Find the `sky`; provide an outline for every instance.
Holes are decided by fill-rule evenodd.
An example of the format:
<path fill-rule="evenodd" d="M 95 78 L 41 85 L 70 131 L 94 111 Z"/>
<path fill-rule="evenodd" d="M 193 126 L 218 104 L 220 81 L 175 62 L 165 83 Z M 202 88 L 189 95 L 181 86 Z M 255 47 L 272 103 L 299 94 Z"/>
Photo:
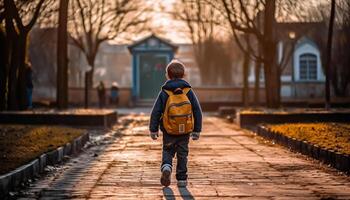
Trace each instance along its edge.
<path fill-rule="evenodd" d="M 160 0 L 161 4 L 158 4 L 157 12 L 154 13 L 153 21 L 152 25 L 158 30 L 161 32 L 160 35 L 176 43 L 189 43 L 191 42 L 187 35 L 179 30 L 187 29 L 184 23 L 177 21 L 174 20 L 171 15 L 166 13 L 166 12 L 171 11 L 173 7 L 173 5 L 176 0 Z M 161 5 L 164 9 L 162 13 L 162 8 L 160 7 Z"/>
<path fill-rule="evenodd" d="M 140 34 L 136 34 L 131 37 L 131 41 L 127 41 L 123 40 L 119 41 L 118 40 L 110 41 L 112 43 L 129 43 L 133 41 L 136 41 L 152 33 L 153 32 L 159 36 L 169 40 L 174 43 L 191 43 L 191 41 L 187 34 L 181 30 L 186 30 L 186 26 L 184 22 L 174 20 L 172 16 L 166 12 L 172 11 L 174 3 L 179 0 L 144 0 L 146 4 L 155 10 L 151 13 L 152 19 L 150 24 L 152 32 L 144 33 Z M 324 3 L 330 0 L 307 0 L 303 5 L 310 7 L 315 6 L 323 2 Z"/>
<path fill-rule="evenodd" d="M 152 31 L 147 33 L 137 34 L 132 36 L 132 41 L 136 41 L 148 35 L 153 33 L 174 43 L 189 43 L 191 42 L 188 36 L 180 30 L 187 29 L 184 23 L 179 21 L 175 21 L 172 17 L 168 12 L 172 10 L 173 5 L 176 0 L 145 0 L 146 4 L 147 4 L 155 10 L 151 13 L 152 17 L 150 25 Z M 131 41 L 119 40 L 114 40 L 109 43 L 128 43 Z"/>

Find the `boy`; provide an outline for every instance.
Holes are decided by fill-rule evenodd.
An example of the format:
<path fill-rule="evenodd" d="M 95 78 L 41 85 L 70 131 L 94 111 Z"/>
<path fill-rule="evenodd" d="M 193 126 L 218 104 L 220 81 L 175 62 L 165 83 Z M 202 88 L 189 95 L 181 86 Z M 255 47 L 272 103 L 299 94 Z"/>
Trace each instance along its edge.
<path fill-rule="evenodd" d="M 152 109 L 149 128 L 151 139 L 156 140 L 159 136 L 158 132 L 159 126 L 163 134 L 163 146 L 161 171 L 162 173 L 160 183 L 166 187 L 170 185 L 171 181 L 170 179 L 172 170 L 172 160 L 176 153 L 177 160 L 176 177 L 178 187 L 187 187 L 187 162 L 189 138 L 190 136 L 194 140 L 198 140 L 200 135 L 202 124 L 202 114 L 200 106 L 196 96 L 192 90 L 190 84 L 183 79 L 185 74 L 185 66 L 180 62 L 176 60 L 172 60 L 166 68 L 166 74 L 167 80 L 163 86 Z"/>

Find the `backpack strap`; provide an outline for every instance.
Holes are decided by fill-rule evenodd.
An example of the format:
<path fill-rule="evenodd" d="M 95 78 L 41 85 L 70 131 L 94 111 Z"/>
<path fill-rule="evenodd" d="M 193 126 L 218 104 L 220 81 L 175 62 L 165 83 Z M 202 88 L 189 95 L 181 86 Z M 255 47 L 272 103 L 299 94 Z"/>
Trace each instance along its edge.
<path fill-rule="evenodd" d="M 182 90 L 184 94 L 186 94 L 192 89 L 190 88 L 183 88 Z M 165 92 L 170 96 L 174 95 L 175 94 L 171 91 L 169 90 L 165 90 L 164 88 L 164 92 Z"/>
<path fill-rule="evenodd" d="M 168 90 L 165 90 L 164 88 L 164 92 L 165 92 L 170 96 L 174 95 L 172 91 Z"/>
<path fill-rule="evenodd" d="M 186 94 L 192 89 L 190 88 L 183 88 L 184 95 L 185 94 Z"/>

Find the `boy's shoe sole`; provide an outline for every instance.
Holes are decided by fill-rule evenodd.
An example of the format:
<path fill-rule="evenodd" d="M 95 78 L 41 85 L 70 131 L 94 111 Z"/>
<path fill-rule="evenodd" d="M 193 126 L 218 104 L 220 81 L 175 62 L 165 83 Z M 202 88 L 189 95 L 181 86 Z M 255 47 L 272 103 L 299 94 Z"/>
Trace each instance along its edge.
<path fill-rule="evenodd" d="M 187 180 L 181 180 L 177 182 L 177 186 L 180 187 L 187 187 Z"/>
<path fill-rule="evenodd" d="M 163 186 L 168 187 L 171 183 L 170 177 L 171 175 L 171 171 L 165 170 L 162 172 L 162 175 L 160 181 Z"/>

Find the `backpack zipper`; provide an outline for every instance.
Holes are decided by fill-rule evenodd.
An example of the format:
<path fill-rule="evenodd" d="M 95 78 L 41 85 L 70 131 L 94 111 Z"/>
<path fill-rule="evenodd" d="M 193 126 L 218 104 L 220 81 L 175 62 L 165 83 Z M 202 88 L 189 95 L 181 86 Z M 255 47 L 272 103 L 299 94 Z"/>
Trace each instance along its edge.
<path fill-rule="evenodd" d="M 175 107 L 173 106 L 177 107 L 188 104 L 192 104 L 188 101 L 186 102 L 178 103 L 174 103 L 169 105 L 168 110 L 172 107 Z"/>
<path fill-rule="evenodd" d="M 172 118 L 177 117 L 189 117 L 193 114 L 191 113 L 189 114 L 175 115 L 170 115 L 168 116 Z"/>
<path fill-rule="evenodd" d="M 166 113 L 169 113 L 170 108 L 173 107 L 177 107 L 188 104 L 191 105 L 191 104 L 188 100 L 187 102 L 177 103 L 170 104 L 167 111 L 169 111 Z M 170 114 L 169 117 L 171 117 Z"/>

